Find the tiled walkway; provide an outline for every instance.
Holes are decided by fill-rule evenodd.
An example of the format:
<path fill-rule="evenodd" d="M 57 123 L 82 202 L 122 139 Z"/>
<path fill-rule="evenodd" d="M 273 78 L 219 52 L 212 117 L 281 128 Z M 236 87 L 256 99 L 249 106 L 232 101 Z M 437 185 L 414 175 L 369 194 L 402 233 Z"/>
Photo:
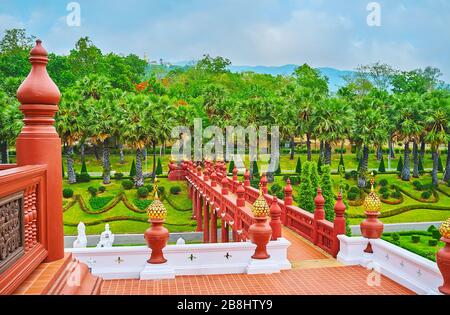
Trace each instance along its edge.
<path fill-rule="evenodd" d="M 251 295 L 336 294 L 412 294 L 414 293 L 391 280 L 358 266 L 343 266 L 327 254 L 300 237 L 293 231 L 283 228 L 283 234 L 292 244 L 288 251 L 288 258 L 292 263 L 293 269 L 270 275 L 248 275 L 244 274 L 228 275 L 188 276 L 180 276 L 172 280 L 157 280 L 151 281 L 129 280 L 118 280 L 104 281 L 101 293 L 107 295 L 141 294 L 148 295 L 164 294 L 183 295 L 204 295 L 208 294 L 217 295 L 240 295 L 247 294 Z M 372 286 L 368 284 L 368 278 L 370 283 L 380 284 Z"/>

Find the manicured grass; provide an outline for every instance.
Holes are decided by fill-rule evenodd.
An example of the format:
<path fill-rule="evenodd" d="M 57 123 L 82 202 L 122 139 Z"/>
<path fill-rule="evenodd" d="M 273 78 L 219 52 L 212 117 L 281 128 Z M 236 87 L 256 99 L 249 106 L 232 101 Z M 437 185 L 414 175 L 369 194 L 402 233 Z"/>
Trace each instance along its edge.
<path fill-rule="evenodd" d="M 119 202 L 117 205 L 108 211 L 101 213 L 87 213 L 81 209 L 80 205 L 76 203 L 64 212 L 64 230 L 66 235 L 75 235 L 77 232 L 76 225 L 81 221 L 86 224 L 86 234 L 96 234 L 101 233 L 104 229 L 105 222 L 100 222 L 94 225 L 88 225 L 103 220 L 108 220 L 119 217 L 124 220 L 108 222 L 113 233 L 143 233 L 149 225 L 146 221 L 147 216 L 146 213 L 137 213 L 128 209 L 123 202 Z M 192 206 L 191 202 L 187 197 L 187 187 L 185 183 L 179 182 L 175 184 L 181 187 L 181 193 L 175 197 L 169 194 L 170 187 L 174 184 L 164 179 L 160 179 L 160 186 L 164 187 L 166 199 L 163 198 L 163 203 L 168 211 L 168 215 L 166 221 L 166 226 L 169 227 L 171 232 L 186 232 L 195 230 L 196 222 L 191 219 L 192 212 L 191 211 Z M 115 198 L 119 193 L 124 192 L 127 197 L 128 201 L 132 203 L 137 197 L 136 188 L 125 192 L 122 188 L 119 181 L 113 180 L 111 184 L 106 186 L 106 191 L 100 195 L 103 197 L 111 197 Z M 65 181 L 64 186 L 72 188 L 75 195 L 81 195 L 87 205 L 91 197 L 87 190 L 89 186 L 97 187 L 102 184 L 100 180 L 93 180 L 88 183 L 82 183 L 70 185 Z M 67 205 L 70 200 L 65 199 L 63 204 Z M 150 203 L 152 197 L 146 198 Z M 89 211 L 95 211 L 99 209 L 92 209 Z M 130 219 L 141 220 L 139 221 L 134 221 Z M 170 204 L 168 199 L 170 197 Z M 182 209 L 183 211 L 177 210 Z"/>
<path fill-rule="evenodd" d="M 431 246 L 428 244 L 429 240 L 432 240 L 433 238 L 429 232 L 425 231 L 407 231 L 403 232 L 397 232 L 400 238 L 398 243 L 394 241 L 392 235 L 394 233 L 387 233 L 383 234 L 382 239 L 392 243 L 421 256 L 433 261 L 436 261 L 436 253 L 444 246 L 444 242 L 438 241 L 436 246 Z M 412 241 L 412 235 L 416 235 L 420 237 L 420 240 L 417 244 Z"/>

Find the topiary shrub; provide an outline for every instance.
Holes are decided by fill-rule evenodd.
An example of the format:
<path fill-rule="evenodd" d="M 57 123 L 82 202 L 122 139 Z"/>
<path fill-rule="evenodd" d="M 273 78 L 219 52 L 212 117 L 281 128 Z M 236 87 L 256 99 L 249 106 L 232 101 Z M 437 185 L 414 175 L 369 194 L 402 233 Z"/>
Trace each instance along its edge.
<path fill-rule="evenodd" d="M 384 161 L 384 159 L 382 155 L 380 162 L 378 170 L 378 172 L 383 173 L 387 172 L 386 171 Z"/>
<path fill-rule="evenodd" d="M 164 194 L 165 190 L 165 187 L 161 186 L 159 186 L 158 189 L 158 194 L 160 195 Z"/>
<path fill-rule="evenodd" d="M 302 166 L 300 157 L 298 157 L 295 172 L 297 173 L 295 174 L 301 175 L 302 170 Z"/>
<path fill-rule="evenodd" d="M 349 191 L 347 194 L 347 199 L 352 201 L 356 200 L 359 196 L 360 195 L 353 192 Z"/>
<path fill-rule="evenodd" d="M 89 174 L 87 173 L 79 173 L 81 174 L 76 174 L 76 181 L 79 183 L 83 183 L 90 182 L 91 179 Z"/>
<path fill-rule="evenodd" d="M 292 185 L 296 186 L 300 184 L 300 176 L 290 176 L 289 178 L 291 182 L 291 186 Z"/>
<path fill-rule="evenodd" d="M 277 198 L 283 200 L 284 200 L 284 198 L 285 196 L 283 191 L 278 191 L 276 194 Z"/>
<path fill-rule="evenodd" d="M 403 160 L 401 156 L 400 156 L 397 166 L 397 172 L 402 172 L 403 168 Z"/>
<path fill-rule="evenodd" d="M 437 246 L 438 242 L 439 241 L 435 239 L 432 239 L 428 240 L 428 245 L 431 246 Z"/>
<path fill-rule="evenodd" d="M 414 183 L 412 183 L 415 189 L 419 191 L 423 190 L 422 189 L 422 183 L 420 181 L 416 180 L 414 181 L 412 182 Z"/>
<path fill-rule="evenodd" d="M 438 229 L 433 225 L 429 225 L 431 226 L 427 229 L 427 232 L 433 233 L 431 232 Z"/>
<path fill-rule="evenodd" d="M 349 190 L 349 192 L 354 193 L 359 195 L 360 193 L 360 189 L 358 187 L 354 186 L 352 186 Z"/>
<path fill-rule="evenodd" d="M 282 187 L 278 184 L 273 184 L 271 188 L 270 187 L 270 192 L 272 195 L 277 193 L 278 192 L 282 190 Z"/>
<path fill-rule="evenodd" d="M 381 179 L 379 182 L 380 186 L 385 187 L 388 185 L 388 180 L 386 179 Z"/>
<path fill-rule="evenodd" d="M 394 241 L 398 241 L 400 240 L 400 236 L 397 232 L 393 232 L 395 233 L 392 233 L 392 238 Z"/>
<path fill-rule="evenodd" d="M 155 174 L 157 175 L 161 175 L 163 172 L 163 170 L 161 160 L 159 157 L 157 160 L 157 165 L 155 170 Z"/>
<path fill-rule="evenodd" d="M 419 243 L 420 241 L 420 236 L 418 235 L 412 235 L 411 237 L 411 241 L 414 243 Z"/>
<path fill-rule="evenodd" d="M 390 195 L 391 197 L 395 199 L 399 199 L 401 198 L 401 194 L 400 191 L 397 190 L 393 191 Z"/>
<path fill-rule="evenodd" d="M 154 188 L 155 187 L 151 184 L 144 186 L 148 189 L 149 193 L 152 192 L 153 192 Z"/>
<path fill-rule="evenodd" d="M 145 187 L 141 187 L 137 189 L 137 193 L 138 197 L 143 199 L 148 197 L 149 193 L 148 189 Z"/>
<path fill-rule="evenodd" d="M 172 186 L 170 189 L 170 193 L 173 195 L 178 195 L 181 191 L 181 187 L 179 186 Z"/>
<path fill-rule="evenodd" d="M 440 240 L 441 236 L 440 232 L 438 231 L 440 230 L 435 229 L 437 230 L 433 230 L 432 233 L 431 231 L 433 239 Z"/>
<path fill-rule="evenodd" d="M 385 194 L 383 193 L 389 192 L 389 191 L 388 187 L 384 186 L 383 186 L 379 189 L 379 193 L 381 194 Z"/>
<path fill-rule="evenodd" d="M 90 196 L 95 197 L 97 194 L 97 188 L 91 186 L 89 187 L 88 188 L 88 192 L 92 195 Z"/>
<path fill-rule="evenodd" d="M 122 180 L 122 179 L 124 176 L 124 174 L 119 172 L 114 174 L 114 178 L 117 180 Z"/>
<path fill-rule="evenodd" d="M 358 172 L 356 170 L 352 170 L 350 173 L 350 178 L 355 179 L 357 179 L 358 176 Z"/>
<path fill-rule="evenodd" d="M 72 198 L 74 193 L 72 189 L 70 188 L 67 188 L 63 189 L 63 197 L 66 198 Z"/>
<path fill-rule="evenodd" d="M 123 180 L 121 184 L 122 186 L 125 190 L 129 190 L 133 188 L 133 181 L 132 181 L 128 179 L 124 180 Z"/>
<path fill-rule="evenodd" d="M 106 191 L 106 187 L 104 186 L 100 186 L 99 185 L 98 190 L 100 193 L 104 193 Z"/>
<path fill-rule="evenodd" d="M 382 193 L 380 192 L 382 196 L 383 199 L 388 199 L 390 195 L 389 191 L 386 191 Z"/>
<path fill-rule="evenodd" d="M 133 159 L 129 174 L 130 177 L 133 178 L 136 176 L 136 171 L 137 173 L 136 167 L 135 160 Z"/>
<path fill-rule="evenodd" d="M 432 192 L 430 191 L 424 191 L 423 193 L 422 191 L 421 198 L 427 200 L 425 199 L 429 199 L 432 195 Z"/>

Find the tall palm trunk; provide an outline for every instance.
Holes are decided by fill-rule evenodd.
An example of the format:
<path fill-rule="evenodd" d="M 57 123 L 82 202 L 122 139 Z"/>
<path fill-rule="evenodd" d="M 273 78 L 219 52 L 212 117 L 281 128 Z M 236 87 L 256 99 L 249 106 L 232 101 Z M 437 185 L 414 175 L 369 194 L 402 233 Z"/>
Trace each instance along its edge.
<path fill-rule="evenodd" d="M 391 159 L 395 159 L 395 155 L 393 145 L 392 139 L 389 139 L 388 144 L 390 157 Z"/>
<path fill-rule="evenodd" d="M 432 155 L 433 161 L 432 178 L 432 182 L 433 186 L 438 187 L 438 171 L 439 155 L 438 148 L 436 148 Z"/>
<path fill-rule="evenodd" d="M 426 144 L 424 139 L 421 140 L 420 151 L 420 158 L 423 162 L 424 159 L 425 153 L 425 148 Z"/>
<path fill-rule="evenodd" d="M 325 142 L 324 143 L 324 160 L 325 164 L 330 165 L 331 165 L 331 144 L 327 141 Z"/>
<path fill-rule="evenodd" d="M 3 165 L 4 164 L 8 163 L 8 150 L 7 141 L 1 141 L 0 144 L 0 149 L 1 159 L 0 161 Z"/>
<path fill-rule="evenodd" d="M 136 175 L 134 179 L 136 188 L 137 187 L 141 187 L 144 185 L 144 181 L 142 167 L 142 163 L 141 156 L 142 158 L 142 153 L 140 149 L 136 149 Z"/>
<path fill-rule="evenodd" d="M 73 147 L 72 145 L 68 145 L 66 148 L 67 168 L 68 176 L 68 180 L 69 184 L 73 184 L 76 183 L 76 176 L 74 168 L 74 161 L 73 156 L 74 152 Z"/>
<path fill-rule="evenodd" d="M 363 150 L 362 160 L 361 161 L 358 180 L 358 187 L 362 188 L 366 186 L 366 174 L 368 167 L 369 149 L 367 145 L 364 145 Z"/>
<path fill-rule="evenodd" d="M 310 161 L 311 161 L 312 157 L 311 152 L 311 141 L 310 137 L 311 137 L 310 133 L 307 133 L 306 135 L 307 139 L 306 143 L 307 147 L 307 160 Z"/>
<path fill-rule="evenodd" d="M 382 157 L 383 153 L 382 146 L 380 143 L 377 147 L 377 151 L 376 155 L 377 161 L 380 161 Z"/>
<path fill-rule="evenodd" d="M 448 143 L 447 157 L 446 161 L 446 165 L 444 177 L 444 181 L 449 182 L 450 180 L 450 140 Z"/>
<path fill-rule="evenodd" d="M 152 170 L 153 178 L 155 178 L 156 172 L 156 143 L 154 142 L 152 143 L 153 155 L 153 166 Z"/>
<path fill-rule="evenodd" d="M 145 147 L 141 150 L 142 158 L 143 159 L 141 160 L 146 161 L 147 157 L 147 151 Z"/>
<path fill-rule="evenodd" d="M 409 181 L 410 179 L 410 153 L 409 142 L 406 142 L 404 145 L 404 162 L 403 169 L 401 175 L 402 180 L 405 181 Z"/>
<path fill-rule="evenodd" d="M 292 136 L 290 140 L 290 160 L 293 160 L 294 159 L 295 149 L 295 145 L 294 136 Z"/>
<path fill-rule="evenodd" d="M 119 162 L 120 164 L 124 164 L 125 162 L 124 153 L 123 144 L 120 143 L 119 146 Z"/>
<path fill-rule="evenodd" d="M 81 162 L 83 163 L 85 160 L 85 144 L 83 141 L 80 146 L 80 150 Z"/>
<path fill-rule="evenodd" d="M 101 159 L 100 158 L 98 151 L 98 146 L 95 144 L 93 144 L 93 149 L 95 157 L 97 161 Z"/>
<path fill-rule="evenodd" d="M 414 141 L 413 144 L 413 164 L 414 162 L 413 169 L 413 177 L 415 178 L 419 178 L 419 157 L 418 146 L 417 142 Z"/>
<path fill-rule="evenodd" d="M 103 141 L 103 184 L 110 184 L 110 174 L 111 170 L 110 161 L 109 142 L 109 139 L 108 138 Z"/>

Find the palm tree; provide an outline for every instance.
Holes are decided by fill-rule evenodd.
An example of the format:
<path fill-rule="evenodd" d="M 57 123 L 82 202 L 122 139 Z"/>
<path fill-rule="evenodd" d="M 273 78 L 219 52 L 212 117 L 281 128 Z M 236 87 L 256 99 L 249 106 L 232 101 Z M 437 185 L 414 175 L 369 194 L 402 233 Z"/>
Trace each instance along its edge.
<path fill-rule="evenodd" d="M 311 152 L 311 140 L 313 135 L 314 127 L 313 123 L 314 119 L 314 113 L 316 105 L 321 99 L 321 95 L 312 90 L 308 88 L 297 88 L 294 98 L 294 101 L 298 109 L 298 113 L 299 127 L 302 133 L 306 136 L 307 156 L 307 160 L 310 161 L 312 157 Z"/>
<path fill-rule="evenodd" d="M 349 124 L 348 122 L 350 113 L 348 104 L 341 99 L 337 98 L 331 98 L 329 99 L 325 99 L 318 103 L 314 115 L 313 125 L 315 133 L 324 145 L 324 160 L 325 164 L 331 165 L 331 146 L 344 139 L 348 129 Z"/>
<path fill-rule="evenodd" d="M 66 90 L 60 103 L 59 110 L 56 115 L 56 128 L 65 146 L 67 163 L 68 181 L 70 185 L 76 183 L 76 174 L 74 168 L 74 160 L 73 156 L 74 152 L 73 148 L 74 144 L 82 138 L 85 132 L 85 123 L 83 114 L 83 100 L 82 96 L 76 88 Z"/>
<path fill-rule="evenodd" d="M 400 141 L 403 141 L 404 147 L 403 169 L 401 175 L 402 180 L 406 181 L 410 181 L 410 143 L 414 142 L 414 155 L 415 175 L 418 175 L 418 165 L 417 146 L 423 127 L 420 123 L 419 113 L 418 96 L 414 94 L 404 94 L 396 96 L 395 104 L 396 110 L 398 114 L 395 118 L 395 130 L 393 134 L 393 138 Z"/>
<path fill-rule="evenodd" d="M 0 92 L 0 153 L 1 157 L 0 159 L 0 163 L 9 163 L 8 148 L 8 144 L 16 139 L 22 128 L 23 124 L 22 119 L 23 115 L 19 109 L 19 104 L 16 99 L 10 97 L 1 91 Z"/>
<path fill-rule="evenodd" d="M 425 124 L 427 133 L 425 140 L 430 144 L 433 154 L 432 184 L 436 187 L 438 186 L 438 178 L 439 148 L 440 144 L 446 143 L 450 140 L 448 135 L 449 125 L 449 101 L 448 92 L 440 91 L 435 91 L 424 94 L 423 99 L 427 109 L 426 113 Z"/>

